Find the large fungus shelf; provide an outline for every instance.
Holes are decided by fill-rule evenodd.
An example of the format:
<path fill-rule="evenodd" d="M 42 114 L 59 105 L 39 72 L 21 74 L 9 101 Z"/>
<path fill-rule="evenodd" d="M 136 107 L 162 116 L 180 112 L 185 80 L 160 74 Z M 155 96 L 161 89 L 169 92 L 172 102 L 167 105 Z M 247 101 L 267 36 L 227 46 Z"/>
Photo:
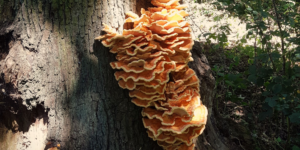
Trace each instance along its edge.
<path fill-rule="evenodd" d="M 116 54 L 117 61 L 110 63 L 111 67 L 119 70 L 115 73 L 115 77 L 118 81 L 121 88 L 130 90 L 129 95 L 132 99 L 132 102 L 138 106 L 144 107 L 142 113 L 144 125 L 150 138 L 157 141 L 160 146 L 167 150 L 193 150 L 195 145 L 192 141 L 204 131 L 208 113 L 206 107 L 201 103 L 199 91 L 199 80 L 193 70 L 187 67 L 188 62 L 193 61 L 190 51 L 194 43 L 191 36 L 191 30 L 190 25 L 184 18 L 189 15 L 183 10 L 186 6 L 179 4 L 179 0 L 152 0 L 151 2 L 155 7 L 151 7 L 147 10 L 141 9 L 141 17 L 132 12 L 125 13 L 127 17 L 125 22 L 131 22 L 133 25 L 132 29 L 125 29 L 122 34 L 117 33 L 114 29 L 104 24 L 105 35 L 96 38 L 96 40 L 102 40 L 103 45 L 110 48 L 110 52 Z"/>

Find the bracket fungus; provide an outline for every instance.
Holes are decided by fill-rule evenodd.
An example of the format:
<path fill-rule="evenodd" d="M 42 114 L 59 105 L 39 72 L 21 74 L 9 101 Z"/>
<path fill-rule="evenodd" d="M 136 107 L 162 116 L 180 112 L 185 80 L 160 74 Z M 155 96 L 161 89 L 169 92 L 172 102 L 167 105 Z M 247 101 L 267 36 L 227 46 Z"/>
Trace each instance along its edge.
<path fill-rule="evenodd" d="M 155 7 L 150 7 L 146 12 L 145 8 L 141 10 L 141 17 L 132 12 L 126 13 L 127 18 L 124 22 L 133 24 L 132 29 L 123 30 L 122 34 L 117 33 L 114 29 L 104 24 L 105 35 L 96 38 L 96 40 L 102 40 L 103 45 L 110 48 L 110 52 L 116 54 L 117 61 L 109 63 L 113 69 L 119 69 L 115 73 L 115 77 L 121 88 L 130 90 L 129 96 L 132 97 L 132 102 L 138 106 L 143 107 L 142 113 L 144 125 L 150 138 L 157 141 L 160 146 L 167 150 L 171 150 L 175 149 L 182 150 L 192 150 L 195 146 L 193 140 L 199 136 L 204 130 L 208 113 L 206 107 L 201 103 L 199 91 L 199 80 L 193 70 L 188 67 L 188 62 L 193 61 L 190 50 L 194 44 L 191 35 L 191 31 L 190 24 L 184 19 L 188 14 L 183 10 L 186 6 L 179 4 L 179 0 L 152 0 L 151 2 Z"/>

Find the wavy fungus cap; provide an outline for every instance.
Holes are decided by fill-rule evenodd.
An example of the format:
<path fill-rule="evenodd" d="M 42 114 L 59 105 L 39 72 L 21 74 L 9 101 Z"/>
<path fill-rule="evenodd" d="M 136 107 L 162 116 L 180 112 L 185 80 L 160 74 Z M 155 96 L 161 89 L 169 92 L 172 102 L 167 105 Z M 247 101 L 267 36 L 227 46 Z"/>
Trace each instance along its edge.
<path fill-rule="evenodd" d="M 130 90 L 129 95 L 132 99 L 132 102 L 138 106 L 143 107 L 142 113 L 144 125 L 150 138 L 157 141 L 160 146 L 167 150 L 192 150 L 195 146 L 193 140 L 199 136 L 205 128 L 208 113 L 206 107 L 201 103 L 199 91 L 199 80 L 193 70 L 188 67 L 188 62 L 193 61 L 190 51 L 194 43 L 190 34 L 191 30 L 190 25 L 185 19 L 188 14 L 183 10 L 186 6 L 179 4 L 179 0 L 152 0 L 151 2 L 155 7 L 149 7 L 148 11 L 142 8 L 140 17 L 136 14 L 132 12 L 125 13 L 127 17 L 124 23 L 132 23 L 132 28 L 124 30 L 122 34 L 117 33 L 114 29 L 104 24 L 105 35 L 96 38 L 96 40 L 102 40 L 103 45 L 110 48 L 110 52 L 116 54 L 116 61 L 110 63 L 111 68 L 119 70 L 115 72 L 115 77 L 121 88 Z"/>

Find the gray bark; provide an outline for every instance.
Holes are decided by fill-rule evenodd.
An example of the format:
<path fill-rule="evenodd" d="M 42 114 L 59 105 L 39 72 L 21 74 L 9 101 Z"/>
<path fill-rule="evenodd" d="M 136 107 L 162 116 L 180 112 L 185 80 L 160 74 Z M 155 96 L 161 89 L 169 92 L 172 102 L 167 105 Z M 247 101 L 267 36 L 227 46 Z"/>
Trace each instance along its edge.
<path fill-rule="evenodd" d="M 115 60 L 113 55 L 99 42 L 93 40 L 101 34 L 102 23 L 107 23 L 121 32 L 125 16 L 124 12 L 130 11 L 139 12 L 141 8 L 147 8 L 150 4 L 150 0 L 27 0 L 0 0 L 0 90 L 0 149 L 47 149 L 61 144 L 61 149 L 83 150 L 87 149 L 116 150 L 156 150 L 161 149 L 152 139 L 148 138 L 146 131 L 142 123 L 141 109 L 130 102 L 127 90 L 123 90 L 118 86 L 109 63 Z M 209 109 L 211 115 L 214 83 L 209 66 L 203 55 L 194 55 L 195 62 L 190 64 L 195 69 L 201 80 L 201 96 L 204 103 Z M 210 120 L 204 135 L 208 135 L 213 129 Z M 198 142 L 199 147 L 203 146 L 203 136 Z M 196 47 L 194 51 L 200 52 L 200 48 Z"/>

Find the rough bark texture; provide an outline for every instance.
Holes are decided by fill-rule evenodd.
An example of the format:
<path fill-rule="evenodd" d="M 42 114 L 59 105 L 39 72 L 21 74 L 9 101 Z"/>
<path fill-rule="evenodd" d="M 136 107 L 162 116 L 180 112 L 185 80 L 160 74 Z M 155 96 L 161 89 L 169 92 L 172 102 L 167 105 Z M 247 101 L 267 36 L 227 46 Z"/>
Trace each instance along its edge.
<path fill-rule="evenodd" d="M 228 145 L 224 141 L 223 137 L 221 137 L 217 128 L 216 121 L 217 123 L 216 118 L 219 118 L 215 116 L 218 113 L 214 113 L 214 96 L 216 91 L 213 90 L 215 85 L 215 80 L 213 76 L 212 77 L 212 72 L 208 61 L 206 57 L 202 52 L 203 48 L 204 49 L 199 42 L 195 42 L 195 43 L 192 50 L 192 54 L 194 61 L 190 62 L 189 66 L 196 72 L 198 77 L 200 81 L 200 89 L 201 99 L 203 103 L 208 109 L 208 118 L 206 128 L 203 134 L 198 138 L 197 143 L 197 149 L 200 150 L 229 150 Z"/>
<path fill-rule="evenodd" d="M 101 34 L 102 23 L 107 23 L 121 32 L 125 16 L 124 12 L 130 11 L 139 12 L 141 8 L 147 8 L 150 4 L 150 0 L 0 0 L 0 97 L 0 149 L 15 150 L 15 149 L 42 150 L 60 144 L 62 149 L 83 150 L 87 149 L 116 150 L 157 150 L 162 149 L 152 139 L 148 138 L 141 120 L 141 109 L 130 102 L 128 91 L 120 89 L 113 75 L 114 71 L 110 67 L 109 62 L 114 61 L 114 56 L 99 42 L 93 40 Z M 205 56 L 200 55 L 200 47 L 196 47 L 194 51 L 195 62 L 191 64 L 201 78 L 201 94 L 203 102 L 208 108 L 211 115 L 214 80 L 212 76 Z M 213 123 L 209 120 L 205 135 L 210 134 L 215 130 L 209 126 Z M 203 147 L 203 137 L 200 138 L 198 147 Z M 217 140 L 214 134 L 212 138 L 208 136 L 207 140 L 213 139 Z"/>

